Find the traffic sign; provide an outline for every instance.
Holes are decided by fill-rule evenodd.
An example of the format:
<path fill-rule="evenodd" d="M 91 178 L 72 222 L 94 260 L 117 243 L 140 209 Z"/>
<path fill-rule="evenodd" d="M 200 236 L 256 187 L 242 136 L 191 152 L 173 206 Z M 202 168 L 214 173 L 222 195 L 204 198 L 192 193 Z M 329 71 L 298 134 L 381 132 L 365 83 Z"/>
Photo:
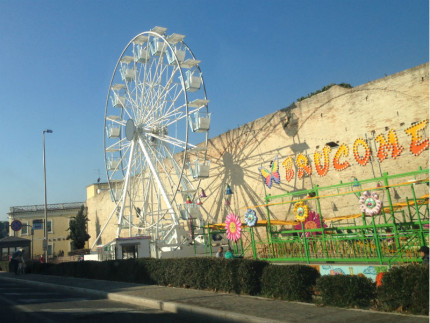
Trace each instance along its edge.
<path fill-rule="evenodd" d="M 14 220 L 13 222 L 12 220 L 11 226 L 10 224 L 12 230 L 14 231 L 18 231 L 22 229 L 22 222 L 18 220 Z"/>

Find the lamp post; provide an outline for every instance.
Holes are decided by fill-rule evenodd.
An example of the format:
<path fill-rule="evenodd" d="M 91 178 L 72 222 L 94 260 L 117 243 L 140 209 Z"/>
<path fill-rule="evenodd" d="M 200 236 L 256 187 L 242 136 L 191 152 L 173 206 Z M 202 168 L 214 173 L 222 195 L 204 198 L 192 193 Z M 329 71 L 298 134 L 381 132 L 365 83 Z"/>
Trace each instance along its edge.
<path fill-rule="evenodd" d="M 47 130 L 43 130 L 43 158 L 44 178 L 44 213 L 45 217 L 44 228 L 44 233 L 43 248 L 45 255 L 46 262 L 48 262 L 48 236 L 47 223 L 48 225 L 47 216 L 47 195 L 46 174 L 46 169 L 45 148 L 45 133 L 53 133 L 53 131 L 49 129 L 45 129 Z"/>

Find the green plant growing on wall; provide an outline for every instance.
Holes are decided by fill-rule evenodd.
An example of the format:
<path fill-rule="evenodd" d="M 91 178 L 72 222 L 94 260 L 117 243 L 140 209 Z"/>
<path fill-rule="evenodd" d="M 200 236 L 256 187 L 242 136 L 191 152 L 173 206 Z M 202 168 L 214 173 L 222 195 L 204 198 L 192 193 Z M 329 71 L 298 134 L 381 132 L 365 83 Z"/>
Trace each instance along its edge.
<path fill-rule="evenodd" d="M 85 246 L 85 242 L 89 240 L 90 236 L 87 232 L 87 222 L 89 221 L 85 213 L 85 209 L 82 205 L 81 208 L 77 215 L 71 219 L 68 230 L 69 230 L 69 234 L 67 238 L 72 240 L 72 250 L 79 249 L 83 249 Z"/>
<path fill-rule="evenodd" d="M 297 102 L 299 102 L 319 93 L 329 90 L 332 86 L 337 85 L 344 88 L 352 88 L 352 86 L 348 83 L 342 83 L 338 84 L 332 83 L 330 84 L 325 86 L 321 89 L 314 92 L 312 92 L 304 97 L 301 97 L 297 99 Z"/>

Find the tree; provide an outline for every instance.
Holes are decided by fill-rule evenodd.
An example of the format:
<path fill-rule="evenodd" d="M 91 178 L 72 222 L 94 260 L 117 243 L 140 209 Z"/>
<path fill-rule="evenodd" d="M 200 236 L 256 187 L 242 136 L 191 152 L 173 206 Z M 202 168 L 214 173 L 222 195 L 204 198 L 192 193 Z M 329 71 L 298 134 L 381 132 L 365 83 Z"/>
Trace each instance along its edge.
<path fill-rule="evenodd" d="M 85 245 L 85 242 L 89 240 L 90 236 L 87 232 L 87 222 L 89 221 L 85 213 L 85 209 L 83 205 L 82 205 L 80 210 L 76 216 L 71 219 L 69 227 L 69 234 L 67 238 L 72 240 L 72 250 L 79 249 L 83 249 Z"/>
<path fill-rule="evenodd" d="M 9 222 L 7 221 L 0 221 L 0 239 L 8 236 L 9 234 Z"/>

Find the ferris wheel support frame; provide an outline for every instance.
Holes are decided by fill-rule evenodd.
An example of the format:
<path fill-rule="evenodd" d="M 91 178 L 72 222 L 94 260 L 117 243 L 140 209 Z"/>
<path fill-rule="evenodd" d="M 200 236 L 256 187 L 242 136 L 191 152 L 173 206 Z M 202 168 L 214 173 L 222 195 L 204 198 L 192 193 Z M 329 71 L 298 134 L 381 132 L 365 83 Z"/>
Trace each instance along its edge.
<path fill-rule="evenodd" d="M 117 237 L 119 237 L 122 220 L 124 209 L 126 193 L 127 193 L 127 189 L 129 181 L 131 166 L 131 161 L 133 156 L 135 145 L 134 141 L 131 142 L 131 143 L 129 159 L 127 170 L 125 177 L 124 189 L 122 193 L 122 202 L 118 219 Z"/>
<path fill-rule="evenodd" d="M 139 135 L 138 142 L 146 159 L 146 160 L 154 178 L 157 183 L 159 189 L 164 199 L 168 209 L 171 215 L 175 225 L 179 225 L 179 222 L 171 204 L 168 198 L 157 172 L 156 171 L 151 159 Z"/>

